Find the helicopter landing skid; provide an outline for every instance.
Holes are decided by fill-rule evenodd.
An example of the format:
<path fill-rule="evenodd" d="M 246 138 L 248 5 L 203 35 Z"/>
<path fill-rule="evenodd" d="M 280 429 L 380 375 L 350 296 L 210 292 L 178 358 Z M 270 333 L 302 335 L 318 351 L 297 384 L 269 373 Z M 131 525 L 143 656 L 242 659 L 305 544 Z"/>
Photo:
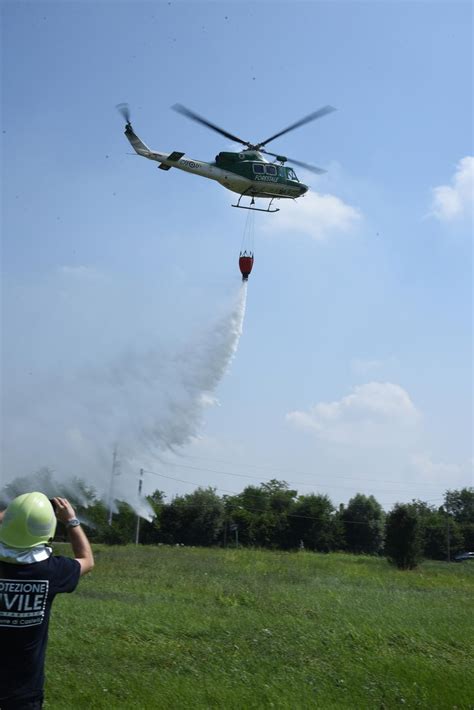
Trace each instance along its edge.
<path fill-rule="evenodd" d="M 275 198 L 273 197 L 271 198 L 267 208 L 265 209 L 254 207 L 255 203 L 254 197 L 251 198 L 250 206 L 246 206 L 240 205 L 240 202 L 245 193 L 241 194 L 237 203 L 230 206 L 238 208 L 247 209 L 253 211 L 259 211 L 271 213 L 279 212 L 279 208 L 275 208 L 271 209 L 272 202 Z"/>

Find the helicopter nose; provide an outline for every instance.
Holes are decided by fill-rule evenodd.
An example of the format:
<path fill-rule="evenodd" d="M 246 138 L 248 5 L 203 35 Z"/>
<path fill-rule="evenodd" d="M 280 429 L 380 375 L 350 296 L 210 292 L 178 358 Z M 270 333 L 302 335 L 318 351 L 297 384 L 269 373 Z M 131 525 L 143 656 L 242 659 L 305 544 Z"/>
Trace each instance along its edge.
<path fill-rule="evenodd" d="M 302 184 L 300 186 L 300 195 L 304 195 L 308 190 L 308 187 L 306 185 Z"/>

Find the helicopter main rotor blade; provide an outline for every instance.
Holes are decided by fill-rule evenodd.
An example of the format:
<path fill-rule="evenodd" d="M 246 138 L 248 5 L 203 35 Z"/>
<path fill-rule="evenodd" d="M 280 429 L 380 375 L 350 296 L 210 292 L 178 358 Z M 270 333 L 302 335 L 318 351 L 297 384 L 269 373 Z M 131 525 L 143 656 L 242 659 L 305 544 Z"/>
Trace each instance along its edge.
<path fill-rule="evenodd" d="M 176 111 L 196 122 L 200 123 L 205 126 L 231 140 L 247 146 L 251 145 L 248 142 L 241 139 L 228 132 L 180 104 L 176 104 L 171 107 Z"/>
<path fill-rule="evenodd" d="M 127 124 L 130 124 L 130 112 L 129 105 L 126 103 L 120 103 L 116 105 L 116 107 L 119 112 L 123 117 Z"/>
<path fill-rule="evenodd" d="M 296 160 L 288 157 L 286 160 L 291 163 L 303 168 L 316 174 L 323 174 L 327 172 L 326 170 L 306 163 L 301 161 Z M 270 155 L 278 159 L 281 157 L 277 155 L 263 149 L 259 152 L 261 152 L 267 155 Z"/>
<path fill-rule="evenodd" d="M 327 105 L 303 118 L 286 128 L 272 136 L 264 141 L 259 143 L 256 147 L 258 149 L 263 146 L 264 146 L 275 139 L 305 124 L 320 118 L 336 110 L 333 106 Z"/>

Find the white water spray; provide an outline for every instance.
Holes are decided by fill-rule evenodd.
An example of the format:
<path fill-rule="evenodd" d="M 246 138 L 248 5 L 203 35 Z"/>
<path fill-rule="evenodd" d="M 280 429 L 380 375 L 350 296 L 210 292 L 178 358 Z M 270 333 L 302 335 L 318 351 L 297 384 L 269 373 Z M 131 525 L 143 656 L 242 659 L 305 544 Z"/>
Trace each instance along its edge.
<path fill-rule="evenodd" d="M 16 410 L 6 414 L 4 421 L 3 482 L 46 466 L 53 468 L 55 480 L 61 481 L 74 476 L 84 480 L 102 494 L 108 489 L 113 449 L 116 445 L 120 464 L 114 482 L 114 496 L 137 505 L 137 476 L 139 467 L 152 465 L 164 451 L 178 449 L 192 440 L 199 431 L 205 408 L 215 402 L 215 391 L 235 355 L 242 331 L 246 302 L 246 283 L 242 285 L 231 308 L 210 327 L 191 338 L 184 346 L 174 349 L 155 343 L 146 350 L 124 353 L 109 366 L 66 378 L 51 376 L 49 383 L 43 383 L 41 390 L 23 398 L 23 408 L 16 399 Z"/>

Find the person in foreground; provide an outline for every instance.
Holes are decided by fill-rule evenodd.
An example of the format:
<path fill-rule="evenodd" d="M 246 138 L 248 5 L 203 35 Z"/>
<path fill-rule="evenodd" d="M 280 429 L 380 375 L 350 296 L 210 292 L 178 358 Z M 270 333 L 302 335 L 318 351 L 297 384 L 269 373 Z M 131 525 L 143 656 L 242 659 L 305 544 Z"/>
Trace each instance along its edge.
<path fill-rule="evenodd" d="M 42 707 L 44 692 L 44 666 L 51 606 L 56 594 L 74 591 L 81 575 L 86 574 L 94 567 L 94 559 L 90 544 L 70 503 L 65 498 L 55 497 L 51 502 L 43 493 L 31 492 L 19 496 L 12 501 L 4 512 L 0 512 L 0 710 L 38 710 Z M 65 525 L 74 557 L 54 556 L 49 545 L 54 537 L 57 519 Z"/>

